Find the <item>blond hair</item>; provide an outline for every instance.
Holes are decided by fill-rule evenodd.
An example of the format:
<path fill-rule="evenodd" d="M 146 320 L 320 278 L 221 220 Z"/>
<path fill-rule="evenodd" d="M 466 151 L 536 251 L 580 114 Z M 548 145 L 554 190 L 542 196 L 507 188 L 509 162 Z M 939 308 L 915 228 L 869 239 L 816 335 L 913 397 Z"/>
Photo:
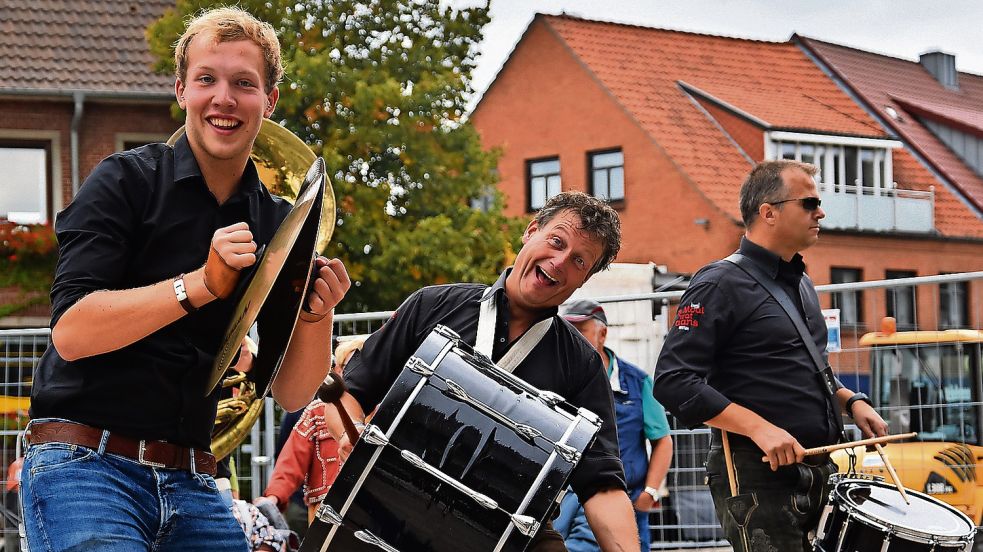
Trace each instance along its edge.
<path fill-rule="evenodd" d="M 192 39 L 199 35 L 210 36 L 216 44 L 244 40 L 248 40 L 260 47 L 265 61 L 265 92 L 270 94 L 284 76 L 279 42 L 274 29 L 270 24 L 260 21 L 243 9 L 236 7 L 223 7 L 201 12 L 189 21 L 185 31 L 175 46 L 175 59 L 176 75 L 183 83 L 186 79 L 188 66 L 188 50 Z"/>
<path fill-rule="evenodd" d="M 351 339 L 344 340 L 336 347 L 334 355 L 336 365 L 338 370 L 343 369 L 348 362 L 355 351 L 361 349 L 367 337 L 368 336 L 358 336 Z"/>

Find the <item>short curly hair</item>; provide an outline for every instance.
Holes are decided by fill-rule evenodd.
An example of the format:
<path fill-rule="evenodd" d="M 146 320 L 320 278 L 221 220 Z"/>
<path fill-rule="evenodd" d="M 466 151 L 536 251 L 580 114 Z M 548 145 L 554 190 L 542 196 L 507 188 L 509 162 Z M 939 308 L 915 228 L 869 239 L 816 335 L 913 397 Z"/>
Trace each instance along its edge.
<path fill-rule="evenodd" d="M 241 8 L 235 7 L 223 7 L 201 12 L 189 21 L 185 31 L 176 44 L 175 49 L 175 57 L 176 77 L 182 81 L 186 81 L 188 66 L 188 50 L 193 38 L 199 35 L 209 36 L 217 43 L 232 42 L 242 40 L 249 40 L 261 48 L 265 62 L 265 78 L 264 87 L 267 94 L 273 91 L 283 77 L 284 72 L 281 55 L 280 45 L 274 28 L 269 24 L 259 20 Z"/>
<path fill-rule="evenodd" d="M 604 201 L 582 192 L 570 191 L 560 193 L 550 198 L 537 213 L 535 219 L 538 226 L 542 227 L 559 214 L 569 211 L 577 215 L 580 220 L 579 229 L 602 244 L 602 254 L 591 270 L 591 275 L 603 270 L 613 262 L 620 250 L 622 237 L 620 219 L 616 211 Z"/>

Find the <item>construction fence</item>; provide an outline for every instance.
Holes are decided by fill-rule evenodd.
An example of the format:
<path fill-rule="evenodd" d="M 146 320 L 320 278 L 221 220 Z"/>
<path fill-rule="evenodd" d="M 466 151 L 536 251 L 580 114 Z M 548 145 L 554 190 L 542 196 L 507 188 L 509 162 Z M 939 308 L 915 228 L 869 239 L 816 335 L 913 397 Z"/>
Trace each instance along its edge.
<path fill-rule="evenodd" d="M 822 306 L 837 309 L 826 313 L 832 328 L 830 363 L 847 388 L 895 399 L 880 412 L 891 423 L 893 432 L 915 429 L 944 440 L 979 445 L 982 419 L 979 347 L 958 349 L 961 356 L 951 363 L 941 350 L 912 355 L 893 349 L 893 372 L 882 381 L 875 382 L 870 378 L 880 350 L 861 344 L 862 335 L 879 330 L 883 316 L 894 316 L 897 331 L 983 328 L 983 272 L 818 286 Z M 706 548 L 724 545 L 705 483 L 703 462 L 709 446 L 709 432 L 706 428 L 689 429 L 678 426 L 670 416 L 675 457 L 666 482 L 666 496 L 659 511 L 651 515 L 652 550 L 674 550 Z M 22 435 L 27 423 L 31 378 L 37 362 L 50 340 L 49 329 L 0 330 L 0 366 L 3 370 L 0 427 L 0 482 L 5 490 L 0 519 L 0 552 L 18 551 L 17 527 L 20 517 L 17 505 L 15 462 L 23 453 Z M 609 324 L 608 347 L 652 373 L 663 341 L 682 291 L 593 298 L 604 304 Z M 268 398 L 262 415 L 234 456 L 242 498 L 260 496 L 275 465 L 276 442 L 283 412 Z M 340 338 L 371 333 L 389 319 L 390 312 L 336 316 L 335 331 Z"/>

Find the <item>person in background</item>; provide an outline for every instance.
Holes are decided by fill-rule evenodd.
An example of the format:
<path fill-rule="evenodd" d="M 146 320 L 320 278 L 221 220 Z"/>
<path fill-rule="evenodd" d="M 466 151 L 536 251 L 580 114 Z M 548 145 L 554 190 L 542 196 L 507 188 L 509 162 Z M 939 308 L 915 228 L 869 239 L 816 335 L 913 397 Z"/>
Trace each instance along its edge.
<path fill-rule="evenodd" d="M 828 477 L 838 469 L 828 454 L 805 457 L 804 449 L 832 444 L 842 439 L 842 413 L 851 416 L 866 437 L 887 435 L 887 427 L 864 393 L 853 393 L 833 377 L 826 358 L 827 331 L 817 295 L 800 252 L 817 243 L 824 213 L 814 177 L 819 170 L 813 165 L 790 160 L 760 162 L 750 173 L 740 189 L 740 208 L 746 229 L 736 256 L 712 262 L 696 273 L 681 299 L 674 323 L 667 335 L 655 372 L 655 395 L 681 423 L 691 428 L 704 423 L 712 428 L 711 447 L 707 457 L 708 482 L 719 521 L 735 552 L 811 552 L 808 535 L 818 524 L 824 498 L 829 495 Z M 731 481 L 724 450 L 727 442 L 735 475 Z M 792 316 L 801 319 L 804 337 L 796 328 Z"/>
<path fill-rule="evenodd" d="M 565 320 L 571 323 L 600 354 L 613 392 L 621 460 L 624 466 L 628 494 L 635 508 L 642 551 L 647 552 L 650 547 L 649 512 L 659 507 L 660 489 L 672 462 L 673 444 L 664 408 L 653 397 L 653 380 L 644 371 L 624 359 L 605 346 L 608 327 L 606 314 L 601 304 L 591 300 L 579 300 L 570 305 L 562 315 Z M 574 493 L 567 493 L 561 503 L 559 516 L 553 525 L 563 537 L 570 552 L 590 552 L 601 550 L 585 518 L 583 507 Z M 647 450 L 647 444 L 651 444 L 651 455 Z"/>
<path fill-rule="evenodd" d="M 269 502 L 281 510 L 286 509 L 290 496 L 303 484 L 304 500 L 308 508 L 308 525 L 312 522 L 318 506 L 327 494 L 339 471 L 338 444 L 324 424 L 325 410 L 335 407 L 315 398 L 304 410 L 302 415 L 291 431 L 288 439 L 276 462 L 270 481 L 262 496 L 257 498 L 253 503 Z M 365 336 L 360 336 L 346 340 L 341 340 L 334 354 L 335 363 L 334 370 L 340 374 L 352 356 L 364 344 Z"/>

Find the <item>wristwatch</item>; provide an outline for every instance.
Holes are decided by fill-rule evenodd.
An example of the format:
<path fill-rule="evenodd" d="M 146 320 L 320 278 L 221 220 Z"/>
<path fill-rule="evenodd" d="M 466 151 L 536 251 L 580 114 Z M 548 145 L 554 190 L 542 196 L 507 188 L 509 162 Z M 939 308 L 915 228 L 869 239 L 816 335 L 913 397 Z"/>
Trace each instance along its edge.
<path fill-rule="evenodd" d="M 845 409 L 850 418 L 854 418 L 852 411 L 853 405 L 858 401 L 863 401 L 869 405 L 873 406 L 872 402 L 868 395 L 861 392 L 857 392 L 846 401 L 845 405 Z"/>
<path fill-rule="evenodd" d="M 643 491 L 644 493 L 648 494 L 653 498 L 654 502 L 658 503 L 661 497 L 657 488 L 646 486 Z"/>

